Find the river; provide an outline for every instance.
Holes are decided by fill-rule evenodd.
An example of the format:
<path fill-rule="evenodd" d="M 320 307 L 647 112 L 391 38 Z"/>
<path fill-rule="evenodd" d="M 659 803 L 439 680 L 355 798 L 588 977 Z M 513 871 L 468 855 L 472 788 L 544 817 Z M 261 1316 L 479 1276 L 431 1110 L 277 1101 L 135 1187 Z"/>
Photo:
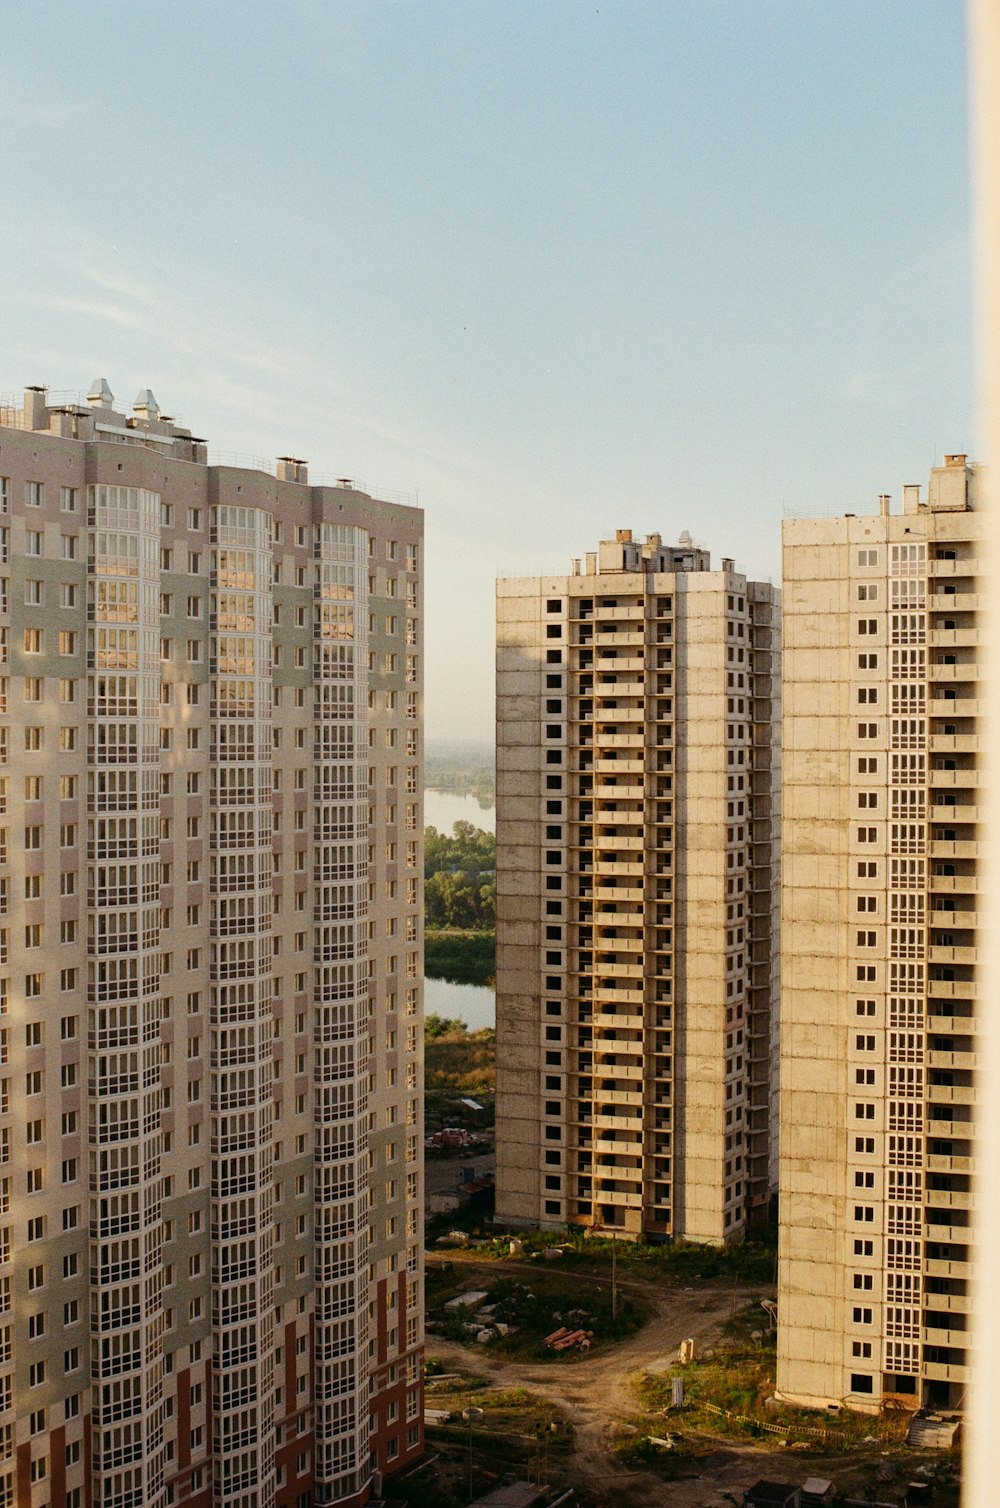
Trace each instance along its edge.
<path fill-rule="evenodd" d="M 475 796 L 449 791 L 426 789 L 424 803 L 424 824 L 450 835 L 455 821 L 466 820 L 477 828 L 491 832 L 496 831 L 496 814 L 494 806 L 482 807 Z"/>
<path fill-rule="evenodd" d="M 471 1031 L 495 1025 L 495 991 L 483 986 L 456 983 L 425 977 L 425 1013 L 463 1020 Z M 440 832 L 450 833 L 456 821 L 467 820 L 480 829 L 495 832 L 495 807 L 482 808 L 473 795 L 427 789 L 425 793 L 424 812 L 425 825 L 434 827 Z"/>

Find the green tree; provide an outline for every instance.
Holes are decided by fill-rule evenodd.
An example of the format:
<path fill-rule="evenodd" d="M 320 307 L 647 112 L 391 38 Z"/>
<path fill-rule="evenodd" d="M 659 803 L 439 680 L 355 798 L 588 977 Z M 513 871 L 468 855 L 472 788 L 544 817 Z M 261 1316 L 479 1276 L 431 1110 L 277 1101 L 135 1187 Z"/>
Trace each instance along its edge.
<path fill-rule="evenodd" d="M 482 927 L 492 930 L 496 925 L 496 907 L 497 891 L 495 878 L 482 885 L 479 890 L 479 920 Z"/>

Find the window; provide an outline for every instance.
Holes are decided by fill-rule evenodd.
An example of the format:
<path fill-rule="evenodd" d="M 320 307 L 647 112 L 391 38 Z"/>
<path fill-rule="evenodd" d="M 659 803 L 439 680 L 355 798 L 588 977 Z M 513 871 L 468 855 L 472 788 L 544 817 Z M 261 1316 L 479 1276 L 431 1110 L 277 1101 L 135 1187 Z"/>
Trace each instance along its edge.
<path fill-rule="evenodd" d="M 28 529 L 25 534 L 25 551 L 26 555 L 34 557 L 40 557 L 43 552 L 43 532 Z"/>
<path fill-rule="evenodd" d="M 64 486 L 60 488 L 60 511 L 67 513 L 75 513 L 77 510 L 77 489 L 72 487 Z"/>
<path fill-rule="evenodd" d="M 63 533 L 60 537 L 62 558 L 68 560 L 75 560 L 77 557 L 77 544 L 78 536 Z"/>
<path fill-rule="evenodd" d="M 41 507 L 44 500 L 44 484 L 38 481 L 29 481 L 24 483 L 24 498 L 25 506 Z"/>

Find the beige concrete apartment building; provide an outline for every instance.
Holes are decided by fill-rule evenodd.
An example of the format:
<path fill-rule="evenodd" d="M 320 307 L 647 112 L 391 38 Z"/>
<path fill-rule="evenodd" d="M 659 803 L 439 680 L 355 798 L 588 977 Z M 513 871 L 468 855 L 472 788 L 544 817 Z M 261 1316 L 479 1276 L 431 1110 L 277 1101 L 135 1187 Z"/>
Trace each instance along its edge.
<path fill-rule="evenodd" d="M 650 1239 L 686 1238 L 717 1244 L 737 1238 L 774 1185 L 773 1097 L 777 1049 L 778 593 L 738 573 L 729 559 L 717 571 L 686 534 L 675 547 L 622 530 L 565 576 L 500 580 L 497 589 L 497 938 L 497 1211 L 503 1220 L 550 1227 L 568 1225 Z"/>
<path fill-rule="evenodd" d="M 33 388 L 0 411 L 0 1505 L 94 1508 L 290 1508 L 367 1501 L 379 1477 L 421 1452 L 421 514 L 351 485 L 310 486 L 305 463 L 287 457 L 269 472 L 208 463 L 205 443 L 160 413 L 148 389 L 126 415 L 101 379 L 83 402 Z"/>
<path fill-rule="evenodd" d="M 966 1388 L 970 1218 L 975 1100 L 978 765 L 983 707 L 978 692 L 983 515 L 976 511 L 977 475 L 961 454 L 933 470 L 926 502 L 917 486 L 904 487 L 901 513 L 883 499 L 879 515 L 785 522 L 784 538 L 783 926 L 778 1390 L 786 1399 L 875 1410 L 884 1404 L 959 1406 Z"/>

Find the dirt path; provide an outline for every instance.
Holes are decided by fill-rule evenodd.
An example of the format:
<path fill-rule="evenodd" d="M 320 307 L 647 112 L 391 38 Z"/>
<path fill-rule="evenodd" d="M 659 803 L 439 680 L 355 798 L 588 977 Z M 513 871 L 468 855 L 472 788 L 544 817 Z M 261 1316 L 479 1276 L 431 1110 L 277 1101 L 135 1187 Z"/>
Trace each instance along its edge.
<path fill-rule="evenodd" d="M 637 1410 L 632 1386 L 640 1373 L 666 1371 L 675 1364 L 680 1341 L 691 1337 L 700 1349 L 716 1337 L 722 1324 L 761 1293 L 761 1288 L 708 1286 L 685 1290 L 666 1283 L 631 1277 L 619 1283 L 620 1290 L 640 1297 L 653 1313 L 647 1325 L 627 1340 L 568 1364 L 527 1364 L 496 1357 L 480 1346 L 469 1347 L 433 1335 L 428 1350 L 446 1365 L 471 1369 L 500 1387 L 525 1387 L 555 1403 L 574 1426 L 573 1475 L 602 1508 L 657 1508 L 717 1503 L 722 1492 L 739 1482 L 747 1486 L 763 1474 L 767 1458 L 778 1453 L 739 1447 L 718 1450 L 704 1465 L 707 1469 L 697 1481 L 665 1482 L 645 1471 L 631 1471 L 617 1464 L 609 1449 L 621 1425 Z M 497 1264 L 477 1262 L 461 1253 L 448 1254 L 484 1288 L 497 1279 Z M 537 1273 L 537 1264 L 503 1262 L 502 1273 Z M 573 1283 L 608 1286 L 608 1278 L 573 1273 Z M 428 1401 L 433 1405 L 433 1387 L 429 1388 Z"/>

